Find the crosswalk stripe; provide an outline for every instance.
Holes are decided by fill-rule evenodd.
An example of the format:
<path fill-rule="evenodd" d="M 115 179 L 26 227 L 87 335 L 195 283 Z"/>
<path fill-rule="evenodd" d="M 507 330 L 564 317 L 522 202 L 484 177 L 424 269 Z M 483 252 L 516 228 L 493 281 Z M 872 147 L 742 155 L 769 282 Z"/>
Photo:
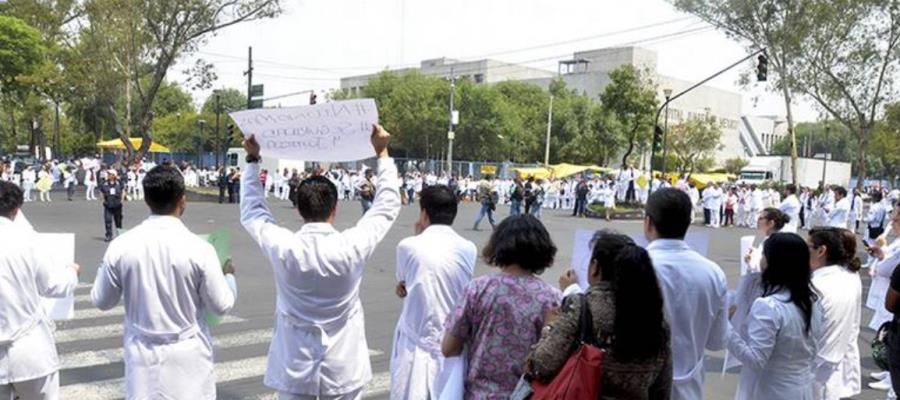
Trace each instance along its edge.
<path fill-rule="evenodd" d="M 88 398 L 96 400 L 117 399 L 124 395 L 125 378 L 117 378 L 89 383 L 79 383 L 60 387 L 60 398 L 69 399 L 75 399 Z M 215 366 L 218 384 L 226 384 L 230 382 L 259 376 L 261 382 L 265 372 L 268 357 L 262 356 L 216 364 Z M 390 385 L 390 372 L 382 372 L 373 375 L 372 379 L 363 391 L 363 397 L 379 396 L 388 393 Z M 256 398 L 275 398 L 273 397 L 261 397 Z"/>
<path fill-rule="evenodd" d="M 55 336 L 57 344 L 67 343 L 82 340 L 109 338 L 123 335 L 124 329 L 122 321 L 116 323 L 97 326 L 57 330 Z M 226 315 L 222 320 L 222 324 L 227 324 L 244 322 L 244 319 L 236 316 Z"/>
<path fill-rule="evenodd" d="M 93 285 L 93 283 L 85 282 L 81 282 L 76 285 L 76 289 L 78 289 L 91 288 Z"/>
<path fill-rule="evenodd" d="M 122 361 L 124 355 L 122 347 L 115 349 L 108 349 L 93 351 L 86 351 L 71 353 L 64 353 L 60 355 L 60 369 L 64 370 L 102 365 Z M 217 353 L 230 348 L 268 343 L 271 341 L 272 333 L 272 329 L 260 329 L 256 330 L 220 335 L 213 335 L 213 342 Z M 384 354 L 382 350 L 370 349 L 369 352 L 370 357 L 376 357 Z"/>
<path fill-rule="evenodd" d="M 102 311 L 96 308 L 78 309 L 74 311 L 74 318 L 70 321 L 81 320 L 107 317 L 120 316 L 125 316 L 125 310 L 123 306 L 119 306 L 112 309 L 106 311 Z"/>

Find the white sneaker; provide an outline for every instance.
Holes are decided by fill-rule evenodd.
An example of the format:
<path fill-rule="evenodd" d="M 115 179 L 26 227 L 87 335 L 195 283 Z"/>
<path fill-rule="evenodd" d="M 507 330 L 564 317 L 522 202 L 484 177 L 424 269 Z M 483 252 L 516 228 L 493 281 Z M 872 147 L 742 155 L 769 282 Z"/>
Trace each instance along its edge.
<path fill-rule="evenodd" d="M 879 372 L 874 372 L 869 375 L 871 379 L 880 381 L 885 379 L 889 377 L 889 371 L 883 371 Z"/>
<path fill-rule="evenodd" d="M 892 387 L 890 378 L 889 377 L 885 379 L 880 381 L 874 382 L 868 384 L 869 388 L 876 390 L 885 391 L 889 391 Z"/>

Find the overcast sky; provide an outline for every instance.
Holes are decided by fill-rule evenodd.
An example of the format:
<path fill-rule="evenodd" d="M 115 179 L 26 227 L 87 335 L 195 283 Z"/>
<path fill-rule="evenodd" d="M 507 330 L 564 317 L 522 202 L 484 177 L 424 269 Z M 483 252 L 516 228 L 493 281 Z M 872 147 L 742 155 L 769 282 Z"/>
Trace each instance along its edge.
<path fill-rule="evenodd" d="M 246 66 L 247 47 L 252 45 L 255 62 L 254 83 L 265 83 L 266 97 L 312 89 L 322 91 L 339 87 L 339 77 L 375 72 L 387 68 L 415 66 L 423 59 L 445 57 L 467 60 L 491 58 L 555 71 L 557 60 L 567 58 L 577 51 L 631 44 L 658 51 L 658 73 L 691 81 L 698 81 L 745 56 L 746 48 L 694 17 L 679 12 L 663 0 L 286 0 L 284 13 L 279 18 L 241 24 L 227 28 L 201 46 L 199 53 L 181 60 L 169 78 L 182 81 L 182 72 L 199 56 L 214 63 L 219 79 L 214 86 L 246 89 L 246 79 L 242 73 Z M 712 81 L 711 85 L 740 93 L 744 96 L 743 113 L 755 115 L 784 115 L 784 102 L 778 94 L 765 91 L 761 86 L 741 87 L 738 83 L 740 73 L 755 67 L 749 60 L 744 68 L 738 68 Z M 818 113 L 811 103 L 802 101 L 795 105 L 795 118 L 799 121 L 816 120 Z M 305 104 L 308 100 L 305 95 L 281 100 L 282 105 Z M 208 93 L 195 92 L 195 101 L 201 103 Z"/>

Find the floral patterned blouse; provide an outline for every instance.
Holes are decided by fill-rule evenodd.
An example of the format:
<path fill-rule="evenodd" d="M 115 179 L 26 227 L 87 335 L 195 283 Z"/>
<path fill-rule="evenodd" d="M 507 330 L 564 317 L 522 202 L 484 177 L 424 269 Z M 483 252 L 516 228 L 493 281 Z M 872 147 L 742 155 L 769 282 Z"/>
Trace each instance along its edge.
<path fill-rule="evenodd" d="M 544 322 L 544 317 L 548 311 L 559 306 L 562 292 L 535 276 L 520 276 L 500 272 L 480 277 L 472 281 L 467 287 L 464 295 L 447 321 L 447 331 L 466 343 L 465 355 L 467 364 L 464 399 L 508 399 L 524 371 L 525 362 L 531 347 L 538 341 Z"/>

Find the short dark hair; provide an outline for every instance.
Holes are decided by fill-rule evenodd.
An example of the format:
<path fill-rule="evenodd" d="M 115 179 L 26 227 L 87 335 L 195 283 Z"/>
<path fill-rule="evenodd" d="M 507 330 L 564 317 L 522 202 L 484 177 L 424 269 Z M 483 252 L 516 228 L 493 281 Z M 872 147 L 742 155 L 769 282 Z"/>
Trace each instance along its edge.
<path fill-rule="evenodd" d="M 787 184 L 785 187 L 785 191 L 791 194 L 796 194 L 797 190 L 795 185 L 793 184 Z"/>
<path fill-rule="evenodd" d="M 686 235 L 688 229 L 691 223 L 692 209 L 691 201 L 688 195 L 680 190 L 673 188 L 663 188 L 652 193 L 648 199 L 645 211 L 646 216 L 650 221 L 656 230 L 661 239 L 683 239 Z"/>
<path fill-rule="evenodd" d="M 501 222 L 493 232 L 487 244 L 482 251 L 482 256 L 487 264 L 500 267 L 516 264 L 524 269 L 536 274 L 540 274 L 553 264 L 557 249 L 545 227 L 538 219 L 530 215 L 517 215 L 508 217 Z"/>
<path fill-rule="evenodd" d="M 151 169 L 145 176 L 142 183 L 145 193 L 145 201 L 153 214 L 160 215 L 165 215 L 172 214 L 178 206 L 179 201 L 185 195 L 185 187 L 183 178 L 181 174 L 175 167 L 170 164 L 162 164 Z"/>
<path fill-rule="evenodd" d="M 338 198 L 336 186 L 324 176 L 316 175 L 303 180 L 300 184 L 297 190 L 297 206 L 300 214 L 306 222 L 326 222 L 336 207 Z"/>
<path fill-rule="evenodd" d="M 452 225 L 457 213 L 458 205 L 458 199 L 450 188 L 445 185 L 437 185 L 424 188 L 420 194 L 420 208 L 424 210 L 432 224 L 447 225 Z"/>
<path fill-rule="evenodd" d="M 836 194 L 840 194 L 842 198 L 847 196 L 847 190 L 844 188 L 840 186 L 837 186 L 833 188 L 833 190 Z"/>
<path fill-rule="evenodd" d="M 881 202 L 883 198 L 883 196 L 881 192 L 879 191 L 874 191 L 871 196 L 872 200 L 874 203 Z"/>
<path fill-rule="evenodd" d="M 4 181 L 0 181 L 0 216 L 6 217 L 12 219 L 14 216 L 14 212 L 22 206 L 24 201 L 22 188 L 10 182 Z"/>

